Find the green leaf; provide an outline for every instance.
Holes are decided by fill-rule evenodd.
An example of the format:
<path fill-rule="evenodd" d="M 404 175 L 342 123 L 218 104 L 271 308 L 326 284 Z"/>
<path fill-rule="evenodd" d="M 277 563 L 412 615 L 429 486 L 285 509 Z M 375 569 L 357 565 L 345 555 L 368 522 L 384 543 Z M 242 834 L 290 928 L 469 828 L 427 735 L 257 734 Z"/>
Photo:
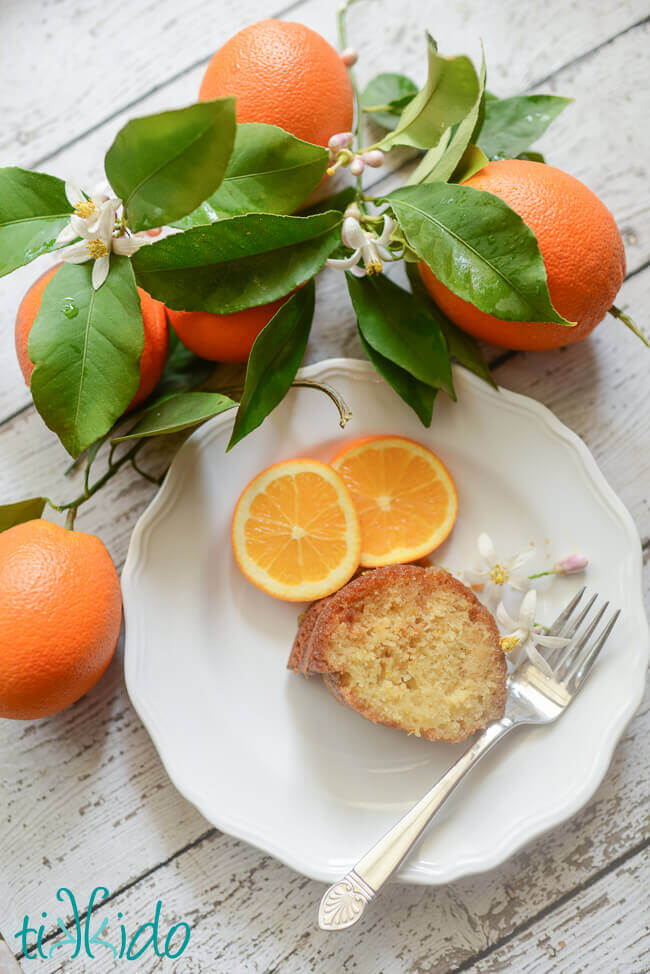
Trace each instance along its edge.
<path fill-rule="evenodd" d="M 218 313 L 229 313 L 264 304 L 282 297 L 317 273 L 340 241 L 341 213 L 329 211 L 308 217 L 264 214 L 249 214 L 222 220 L 205 227 L 198 227 L 163 239 L 138 251 L 132 259 L 138 281 L 143 288 L 171 308 L 185 310 L 203 310 Z"/>
<path fill-rule="evenodd" d="M 237 126 L 234 148 L 228 164 L 225 177 L 219 188 L 192 213 L 177 222 L 183 228 L 209 224 L 221 217 L 254 212 L 285 214 L 293 213 L 320 182 L 328 164 L 328 152 L 325 148 L 305 142 L 276 126 L 258 123 L 246 123 Z"/>
<path fill-rule="evenodd" d="M 490 159 L 501 158 L 513 158 L 525 151 L 545 132 L 548 126 L 567 105 L 571 103 L 572 99 L 549 95 L 532 95 L 487 100 L 485 110 L 485 120 L 478 139 L 479 145 Z"/>
<path fill-rule="evenodd" d="M 463 158 L 478 123 L 480 110 L 484 102 L 483 98 L 486 74 L 485 59 L 483 55 L 478 82 L 478 92 L 473 106 L 462 121 L 445 132 L 438 145 L 428 151 L 408 181 L 410 185 L 425 182 L 449 180 Z"/>
<path fill-rule="evenodd" d="M 414 297 L 423 304 L 436 319 L 445 337 L 450 355 L 466 368 L 495 388 L 496 384 L 492 378 L 489 365 L 477 340 L 454 325 L 435 303 L 423 283 L 419 271 L 414 264 L 408 264 L 406 270 L 407 275 Z"/>
<path fill-rule="evenodd" d="M 372 115 L 375 122 L 384 128 L 392 129 L 397 126 L 402 111 L 418 92 L 418 87 L 412 80 L 403 75 L 395 73 L 381 73 L 369 81 L 360 96 L 360 100 L 363 111 Z"/>
<path fill-rule="evenodd" d="M 252 348 L 248 363 L 243 393 L 228 447 L 228 451 L 249 433 L 256 429 L 284 397 L 292 384 L 305 352 L 313 317 L 315 301 L 314 281 L 310 281 L 285 302 L 259 334 Z"/>
<path fill-rule="evenodd" d="M 0 532 L 8 529 L 18 524 L 35 519 L 40 518 L 47 500 L 42 497 L 34 497 L 14 503 L 0 505 Z"/>
<path fill-rule="evenodd" d="M 396 145 L 408 145 L 416 148 L 429 149 L 437 145 L 445 130 L 461 121 L 471 110 L 479 94 L 479 81 L 471 61 L 465 56 L 446 58 L 438 54 L 433 39 L 427 33 L 429 69 L 426 84 L 405 108 L 396 129 L 385 136 L 377 146 L 386 150 Z"/>
<path fill-rule="evenodd" d="M 520 217 L 501 199 L 493 194 L 466 186 L 443 183 L 431 183 L 420 186 L 406 187 L 396 190 L 387 197 L 409 244 L 429 266 L 438 279 L 455 293 L 485 312 L 503 319 L 572 325 L 553 308 L 548 291 L 544 264 L 535 236 Z"/>
<path fill-rule="evenodd" d="M 196 355 L 182 344 L 170 322 L 169 327 L 170 341 L 168 355 L 162 375 L 152 394 L 156 400 L 171 393 L 189 390 L 203 383 L 215 371 L 215 363 L 204 359 Z"/>
<path fill-rule="evenodd" d="M 406 371 L 420 381 L 434 388 L 442 388 L 455 400 L 449 357 L 445 340 L 437 322 L 411 294 L 382 274 L 358 278 L 348 273 L 346 277 L 350 295 L 361 333 L 368 344 L 382 356 Z"/>
<path fill-rule="evenodd" d="M 76 264 L 64 263 L 46 286 L 40 309 L 30 333 L 28 346 L 29 356 L 35 365 L 31 380 L 31 389 L 36 407 L 48 427 L 54 431 L 70 454 L 75 457 L 108 431 L 129 405 L 139 385 L 139 364 L 144 342 L 144 333 L 141 308 L 130 259 L 113 255 L 108 278 L 98 290 L 93 290 L 91 282 L 92 263 Z"/>
<path fill-rule="evenodd" d="M 143 437 L 150 437 L 178 432 L 197 425 L 228 409 L 234 408 L 238 404 L 226 396 L 217 393 L 191 391 L 175 393 L 153 403 L 143 411 L 138 422 L 127 434 L 114 438 L 112 442 L 117 443 L 127 440 Z"/>
<path fill-rule="evenodd" d="M 235 98 L 225 98 L 193 104 L 185 108 L 131 120 L 120 131 L 106 154 L 105 163 L 106 174 L 115 192 L 124 202 L 129 227 L 137 231 L 166 225 L 191 212 L 214 192 L 222 181 L 233 146 L 235 131 Z"/>
<path fill-rule="evenodd" d="M 45 253 L 58 249 L 55 243 L 56 237 L 69 221 L 72 208 L 65 195 L 64 182 L 56 177 L 15 167 L 0 168 L 0 277 L 5 275 Z"/>
<path fill-rule="evenodd" d="M 397 393 L 417 414 L 424 426 L 428 427 L 431 425 L 434 402 L 438 390 L 418 380 L 408 372 L 378 353 L 365 339 L 359 328 L 359 336 L 362 347 L 367 357 L 379 373 Z"/>
<path fill-rule="evenodd" d="M 466 147 L 457 166 L 451 176 L 450 181 L 456 183 L 460 183 L 470 179 L 472 175 L 481 170 L 489 161 L 482 150 L 476 145 L 471 144 Z"/>
<path fill-rule="evenodd" d="M 516 158 L 524 160 L 538 162 L 544 164 L 546 163 L 546 159 L 542 153 L 534 151 L 527 151 L 519 154 Z"/>
<path fill-rule="evenodd" d="M 343 213 L 348 206 L 356 199 L 356 190 L 354 186 L 348 186 L 334 194 L 329 195 L 305 208 L 300 210 L 300 216 L 307 216 L 334 210 Z"/>

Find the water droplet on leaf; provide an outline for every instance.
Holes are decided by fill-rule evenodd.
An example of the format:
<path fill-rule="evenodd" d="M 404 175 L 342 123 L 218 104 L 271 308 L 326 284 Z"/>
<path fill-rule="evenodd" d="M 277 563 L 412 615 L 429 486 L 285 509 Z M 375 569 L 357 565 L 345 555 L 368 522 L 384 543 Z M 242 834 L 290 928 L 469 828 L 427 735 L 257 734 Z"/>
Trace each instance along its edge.
<path fill-rule="evenodd" d="M 79 312 L 78 308 L 74 301 L 70 298 L 66 298 L 61 307 L 61 310 L 67 318 L 71 319 L 77 316 Z"/>

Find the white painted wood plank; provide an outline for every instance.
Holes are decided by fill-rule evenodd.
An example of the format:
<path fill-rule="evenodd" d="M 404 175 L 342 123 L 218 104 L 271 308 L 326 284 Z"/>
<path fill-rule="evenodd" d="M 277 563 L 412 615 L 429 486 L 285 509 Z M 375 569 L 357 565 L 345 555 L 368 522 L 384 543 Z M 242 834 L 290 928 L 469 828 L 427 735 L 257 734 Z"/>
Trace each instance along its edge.
<path fill-rule="evenodd" d="M 650 156 L 650 130 L 638 124 L 639 98 L 627 99 L 630 90 L 644 91 L 644 59 L 650 27 L 637 28 L 560 74 L 555 82 L 559 91 L 571 93 L 577 101 L 555 122 L 557 137 L 552 127 L 539 145 L 547 151 L 549 160 L 575 174 L 598 193 L 613 212 L 625 237 L 629 271 L 640 267 L 650 259 L 647 219 L 648 208 L 647 179 L 642 161 Z M 26 288 L 53 260 L 44 257 L 0 281 L 0 346 L 0 420 L 27 404 L 31 400 L 17 365 L 12 336 L 16 309 Z M 320 277 L 315 328 L 336 350 L 328 354 L 359 354 L 352 313 L 344 281 L 340 272 L 328 272 Z M 130 111 L 105 124 L 81 142 L 55 155 L 44 168 L 56 175 L 69 178 L 83 186 L 92 186 L 101 176 L 102 157 L 116 132 L 134 112 Z M 196 70 L 153 94 L 138 106 L 137 113 L 144 114 L 190 102 L 196 96 L 201 70 Z M 406 175 L 398 174 L 389 178 L 383 189 L 391 188 Z M 607 96 L 602 95 L 601 76 L 608 76 Z M 619 146 L 631 138 L 632 142 L 623 154 Z M 337 185 L 346 183 L 344 175 Z"/>
<path fill-rule="evenodd" d="M 193 929 L 182 963 L 182 972 L 261 972 L 283 974 L 325 974 L 343 972 L 370 974 L 451 974 L 457 966 L 516 932 L 520 926 L 549 908 L 574 887 L 638 845 L 647 833 L 647 786 L 641 744 L 647 737 L 650 714 L 647 703 L 618 746 L 609 774 L 594 799 L 581 813 L 512 859 L 500 869 L 437 889 L 388 885 L 359 926 L 335 936 L 316 929 L 317 906 L 325 886 L 306 879 L 251 848 L 221 834 L 213 832 L 96 911 L 95 927 L 107 917 L 106 937 L 115 942 L 119 910 L 129 931 L 150 919 L 154 902 L 163 901 L 161 930 L 183 919 Z M 582 902 L 602 904 L 599 885 L 579 897 L 574 916 L 571 912 L 572 901 L 558 912 L 557 923 L 548 918 L 539 924 L 540 935 L 556 949 L 560 940 L 573 941 L 572 958 L 582 945 L 586 951 L 596 928 L 588 922 L 589 910 L 578 911 Z M 631 960 L 638 959 L 633 941 L 644 933 L 644 912 L 624 906 L 621 898 L 632 901 L 626 887 L 617 885 L 615 872 L 606 879 L 612 910 L 599 920 L 600 927 L 627 914 L 626 936 Z M 616 967 L 549 967 L 530 967 L 537 974 L 618 973 Z M 41 961 L 42 974 L 80 974 L 86 970 L 82 962 L 62 964 L 56 956 L 49 962 Z M 143 974 L 178 969 L 144 954 L 137 969 Z M 93 962 L 93 971 L 104 974 L 115 969 L 111 953 L 104 949 Z M 528 974 L 528 968 L 505 963 L 502 967 L 477 968 L 477 972 L 503 970 Z M 621 968 L 619 974 L 643 974 L 644 966 Z M 45 910 L 54 898 L 51 890 L 49 899 L 35 898 Z"/>
<path fill-rule="evenodd" d="M 515 971 L 519 974 L 595 974 L 643 974 L 650 969 L 650 930 L 647 919 L 650 908 L 650 852 L 647 848 L 535 924 L 523 934 L 468 969 L 471 974 L 494 974 L 505 971 Z"/>
<path fill-rule="evenodd" d="M 76 706 L 52 719 L 28 724 L 0 723 L 2 777 L 11 819 L 0 833 L 0 902 L 9 904 L 2 918 L 2 933 L 12 934 L 24 913 L 48 896 L 62 874 L 86 898 L 95 883 L 109 879 L 112 890 L 129 883 L 203 834 L 209 826 L 171 787 L 144 730 L 130 707 L 123 686 L 120 661 L 116 661 L 100 684 Z M 452 885 L 444 894 L 394 890 L 361 943 L 384 954 L 412 942 L 424 944 L 422 956 L 442 956 L 445 965 L 466 958 L 509 931 L 636 844 L 647 825 L 648 706 L 630 726 L 598 795 L 583 813 L 489 876 Z M 643 535 L 650 535 L 650 516 L 643 486 L 647 481 L 647 448 L 650 420 L 645 402 L 647 368 L 638 342 L 613 321 L 596 332 L 597 357 L 571 349 L 563 353 L 528 354 L 499 368 L 500 381 L 552 404 L 562 419 L 576 425 L 632 512 Z M 180 912 L 196 910 L 207 915 L 213 899 L 232 904 L 217 931 L 206 927 L 208 957 L 230 929 L 243 930 L 240 895 L 248 898 L 246 918 L 279 959 L 282 946 L 304 940 L 300 961 L 318 971 L 326 945 L 312 939 L 311 923 L 301 911 L 317 903 L 319 888 L 228 837 L 215 836 L 205 842 L 214 852 L 193 852 L 190 865 L 175 866 L 188 890 L 178 890 Z M 22 489 L 50 491 L 55 498 L 70 496 L 62 477 L 64 454 L 31 411 L 0 429 L 0 502 L 12 499 Z M 123 560 L 134 520 L 154 490 L 135 476 L 124 472 L 79 515 L 78 527 L 101 534 L 119 565 Z M 283 899 L 287 889 L 296 890 L 291 922 L 269 934 L 274 899 Z M 650 270 L 627 283 L 624 300 L 642 305 L 650 300 Z M 233 970 L 251 941 L 243 933 L 228 957 Z M 615 349 L 622 358 L 618 371 L 597 371 L 595 362 L 608 362 Z M 167 898 L 167 879 L 146 880 L 143 898 L 161 881 Z M 139 917 L 144 909 L 142 898 L 128 911 Z M 217 890 L 200 885 L 207 872 Z M 394 912 L 401 920 L 382 931 Z M 625 397 L 617 391 L 624 375 Z M 473 926 L 464 917 L 480 917 Z"/>
<path fill-rule="evenodd" d="M 202 71 L 213 51 L 244 25 L 287 10 L 285 18 L 302 21 L 335 41 L 335 4 L 314 0 L 293 4 L 284 0 L 224 0 L 216 6 L 203 0 L 186 0 L 180 8 L 176 0 L 111 0 L 81 0 L 77 3 L 52 4 L 46 0 L 4 0 L 0 17 L 0 88 L 4 95 L 4 123 L 0 139 L 0 159 L 29 166 L 198 62 Z M 491 0 L 467 7 L 438 0 L 407 0 L 395 5 L 384 1 L 359 3 L 350 13 L 350 40 L 362 50 L 361 77 L 365 78 L 380 71 L 404 70 L 422 81 L 424 69 L 423 29 L 431 29 L 445 51 L 479 53 L 479 39 L 483 38 L 489 58 L 491 85 L 508 94 L 527 86 L 647 16 L 644 0 L 583 0 L 567 6 L 562 0 L 550 0 L 543 4 L 522 4 L 514 0 Z"/>

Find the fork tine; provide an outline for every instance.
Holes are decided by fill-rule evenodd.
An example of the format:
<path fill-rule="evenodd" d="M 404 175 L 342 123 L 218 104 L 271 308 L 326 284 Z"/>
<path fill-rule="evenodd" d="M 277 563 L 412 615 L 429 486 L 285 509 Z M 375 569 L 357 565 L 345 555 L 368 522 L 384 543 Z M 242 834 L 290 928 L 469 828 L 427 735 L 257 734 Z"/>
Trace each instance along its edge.
<path fill-rule="evenodd" d="M 577 691 L 587 677 L 607 640 L 620 614 L 621 610 L 617 610 L 609 621 L 593 646 L 582 654 L 582 657 L 577 660 L 566 682 L 572 682 L 571 692 Z"/>
<path fill-rule="evenodd" d="M 551 633 L 554 635 L 561 635 L 572 640 L 599 595 L 595 593 L 582 610 L 575 621 L 568 623 L 568 628 L 566 628 L 568 619 L 560 627 L 557 633 Z M 566 647 L 548 651 L 546 657 L 548 663 L 554 668 L 562 661 L 563 656 L 566 652 Z M 585 592 L 584 588 L 580 591 L 580 597 Z"/>
<path fill-rule="evenodd" d="M 560 631 L 568 620 L 586 590 L 586 586 L 583 586 L 576 594 L 551 625 L 548 630 L 548 634 L 554 636 L 559 635 Z"/>
<path fill-rule="evenodd" d="M 564 683 L 568 683 L 571 677 L 574 675 L 580 660 L 584 655 L 584 651 L 596 627 L 610 604 L 606 601 L 585 630 L 576 641 L 565 648 L 564 655 L 555 671 L 556 678 Z"/>

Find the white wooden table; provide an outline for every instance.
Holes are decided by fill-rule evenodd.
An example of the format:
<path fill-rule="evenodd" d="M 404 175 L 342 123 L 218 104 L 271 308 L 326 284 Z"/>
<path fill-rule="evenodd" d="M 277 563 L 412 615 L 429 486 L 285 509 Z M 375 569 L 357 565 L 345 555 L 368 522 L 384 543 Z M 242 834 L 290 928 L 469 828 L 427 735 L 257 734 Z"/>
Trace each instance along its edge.
<path fill-rule="evenodd" d="M 20 961 L 24 969 L 41 972 L 172 971 L 232 974 L 242 971 L 372 974 L 512 971 L 523 974 L 643 974 L 650 970 L 648 839 L 648 764 L 650 732 L 647 698 L 617 747 L 609 774 L 583 811 L 497 869 L 441 888 L 391 886 L 382 896 L 363 925 L 339 936 L 320 933 L 314 921 L 322 887 L 211 827 L 173 788 L 125 692 L 120 651 L 103 680 L 81 702 L 55 717 L 30 723 L 0 721 L 2 795 L 0 838 L 0 930 L 13 952 L 20 953 L 15 934 L 27 912 L 51 937 L 57 929 L 55 892 L 65 884 L 83 905 L 94 886 L 106 885 L 111 895 L 101 909 L 116 929 L 120 912 L 132 928 L 152 918 L 156 900 L 163 901 L 163 927 L 184 919 L 192 928 L 190 945 L 177 963 L 146 952 L 136 964 L 114 960 L 107 949 L 89 958 Z M 362 82 L 379 70 L 403 71 L 422 81 L 424 65 L 423 27 L 429 26 L 445 52 L 478 54 L 481 37 L 486 47 L 490 88 L 500 95 L 548 90 L 576 98 L 539 144 L 550 160 L 585 181 L 611 208 L 625 239 L 629 272 L 617 302 L 647 328 L 650 299 L 647 90 L 650 31 L 645 0 L 485 0 L 471 5 L 463 0 L 366 0 L 351 11 L 349 33 L 362 54 L 358 68 Z M 194 101 L 207 59 L 215 48 L 244 24 L 272 14 L 305 22 L 334 40 L 336 6 L 327 0 L 249 0 L 1 0 L 0 16 L 1 165 L 22 164 L 92 185 L 113 135 L 128 117 Z M 650 355 L 620 323 L 608 319 L 588 342 L 556 353 L 504 353 L 490 349 L 498 383 L 542 400 L 586 440 L 611 484 L 629 508 L 650 554 L 650 416 L 647 403 Z M 17 301 L 40 269 L 33 266 L 0 281 L 0 503 L 41 492 L 66 500 L 74 486 L 63 475 L 67 456 L 36 415 L 14 359 L 12 331 Z M 81 511 L 77 526 L 100 535 L 121 567 L 135 521 L 152 497 L 154 487 L 125 471 Z M 307 360 L 360 352 L 341 278 L 331 271 L 320 280 L 317 318 Z M 165 446 L 150 447 L 150 463 L 164 465 Z"/>

